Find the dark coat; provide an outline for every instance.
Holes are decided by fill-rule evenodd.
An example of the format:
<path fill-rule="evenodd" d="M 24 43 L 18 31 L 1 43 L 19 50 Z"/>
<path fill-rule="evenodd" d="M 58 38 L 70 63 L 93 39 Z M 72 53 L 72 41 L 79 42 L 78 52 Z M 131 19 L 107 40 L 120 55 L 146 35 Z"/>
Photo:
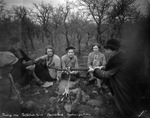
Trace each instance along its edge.
<path fill-rule="evenodd" d="M 12 47 L 9 51 L 11 52 L 19 59 L 17 63 L 15 65 L 14 63 L 14 68 L 11 73 L 13 77 L 15 82 L 19 82 L 20 84 L 24 86 L 25 85 L 30 84 L 28 83 L 32 80 L 33 76 L 32 78 L 32 72 L 28 70 L 26 70 L 26 66 L 27 65 L 23 64 L 23 61 L 27 62 L 31 60 L 23 50 L 19 48 L 17 50 L 13 48 Z"/>
<path fill-rule="evenodd" d="M 25 60 L 26 62 L 31 60 L 22 49 L 18 48 L 17 50 L 13 48 L 12 47 L 9 51 L 13 53 L 16 57 L 22 60 L 22 61 Z"/>
<path fill-rule="evenodd" d="M 0 80 L 0 113 L 4 113 L 15 114 L 15 113 L 19 115 L 21 108 L 20 110 L 21 105 L 20 107 L 20 102 L 22 102 L 22 100 L 14 84 L 13 79 L 11 75 L 7 75 L 9 76 L 6 76 L 1 79 Z"/>
<path fill-rule="evenodd" d="M 106 66 L 105 70 L 95 69 L 94 72 L 94 76 L 105 80 L 110 89 L 112 94 L 113 94 L 116 105 L 116 106 L 123 116 L 124 115 L 130 115 L 134 113 L 135 113 L 135 107 L 136 109 L 138 104 L 137 104 L 139 96 L 140 96 L 138 88 L 138 84 L 136 84 L 138 80 L 137 75 L 131 70 L 134 68 L 130 68 L 130 64 L 128 62 L 127 57 L 123 51 L 119 51 L 109 59 L 106 65 Z"/>

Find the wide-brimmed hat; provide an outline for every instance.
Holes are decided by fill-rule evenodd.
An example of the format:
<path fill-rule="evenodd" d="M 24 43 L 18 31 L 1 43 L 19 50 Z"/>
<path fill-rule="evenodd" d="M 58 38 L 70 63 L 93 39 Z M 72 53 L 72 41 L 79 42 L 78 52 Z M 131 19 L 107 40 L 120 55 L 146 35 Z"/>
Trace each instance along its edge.
<path fill-rule="evenodd" d="M 4 52 L 0 52 L 0 68 L 10 65 L 11 65 L 15 64 L 18 60 L 18 58 L 12 53 L 8 51 L 2 51 Z"/>
<path fill-rule="evenodd" d="M 110 39 L 110 41 L 109 39 L 104 47 L 106 49 L 118 50 L 120 47 L 120 42 L 118 40 L 114 39 Z"/>
<path fill-rule="evenodd" d="M 75 50 L 73 49 L 76 49 L 72 46 L 69 47 L 65 49 L 67 51 L 71 49 Z"/>

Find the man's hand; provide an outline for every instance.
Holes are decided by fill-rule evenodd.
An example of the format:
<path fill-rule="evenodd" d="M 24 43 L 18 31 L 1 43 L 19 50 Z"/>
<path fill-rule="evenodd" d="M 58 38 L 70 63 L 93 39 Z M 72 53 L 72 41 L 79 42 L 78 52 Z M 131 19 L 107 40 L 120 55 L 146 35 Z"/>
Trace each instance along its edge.
<path fill-rule="evenodd" d="M 95 67 L 94 70 L 98 68 L 98 69 L 103 70 L 105 69 L 105 66 L 97 66 L 99 67 Z"/>
<path fill-rule="evenodd" d="M 75 71 L 70 71 L 70 74 L 75 74 Z"/>
<path fill-rule="evenodd" d="M 40 60 L 40 58 L 39 60 L 38 58 L 33 61 L 36 63 Z"/>
<path fill-rule="evenodd" d="M 22 64 L 26 64 L 26 61 L 24 60 L 23 59 Z"/>
<path fill-rule="evenodd" d="M 71 71 L 70 74 L 77 74 L 79 72 L 77 71 Z"/>
<path fill-rule="evenodd" d="M 33 65 L 27 66 L 26 69 L 29 70 L 33 71 L 35 68 L 35 64 Z"/>
<path fill-rule="evenodd" d="M 89 68 L 88 72 L 93 72 L 94 70 L 94 68 L 90 67 Z"/>
<path fill-rule="evenodd" d="M 56 79 L 57 79 L 58 82 L 60 79 L 60 77 L 58 75 Z"/>

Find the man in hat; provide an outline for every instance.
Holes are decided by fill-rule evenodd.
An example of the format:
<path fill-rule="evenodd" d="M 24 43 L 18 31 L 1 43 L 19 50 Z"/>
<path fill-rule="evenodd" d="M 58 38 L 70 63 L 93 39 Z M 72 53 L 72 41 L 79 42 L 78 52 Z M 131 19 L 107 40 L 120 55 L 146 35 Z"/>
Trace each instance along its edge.
<path fill-rule="evenodd" d="M 79 68 L 78 64 L 78 60 L 77 57 L 76 57 L 74 52 L 75 48 L 71 46 L 71 47 L 66 48 L 66 50 L 67 54 L 63 55 L 61 58 L 61 63 L 62 69 L 66 69 L 70 68 L 71 69 L 75 69 Z M 73 71 L 69 74 L 71 74 L 71 80 L 73 81 L 77 80 L 76 79 L 79 75 L 78 71 Z M 65 74 L 66 73 L 62 73 L 62 79 L 63 77 Z"/>
<path fill-rule="evenodd" d="M 14 83 L 13 78 L 10 73 L 12 71 L 13 67 L 13 66 L 18 60 L 18 59 L 15 55 L 10 52 L 6 51 L 2 51 L 4 52 L 0 52 L 0 116 L 7 114 L 11 115 L 16 114 L 20 116 L 18 117 L 21 117 L 21 113 L 23 109 L 25 110 L 30 109 L 34 106 L 33 101 L 31 105 L 31 101 L 29 102 L 24 103 L 20 96 L 19 92 L 16 88 Z M 12 117 L 14 116 L 10 116 Z"/>
<path fill-rule="evenodd" d="M 17 107 L 21 107 L 19 105 L 19 101 L 21 105 L 22 101 L 20 97 L 19 93 L 16 88 L 14 84 L 13 79 L 10 73 L 13 68 L 13 64 L 14 64 L 18 61 L 18 57 L 17 59 L 12 53 L 5 51 L 7 52 L 0 52 L 0 95 L 1 93 L 0 98 L 0 113 L 5 112 L 17 113 L 19 112 L 19 108 Z M 11 104 L 13 100 L 13 102 L 15 103 Z M 10 106 L 12 107 L 7 107 Z M 10 104 L 12 105 L 9 105 Z"/>
<path fill-rule="evenodd" d="M 33 77 L 33 71 L 28 68 L 28 63 L 33 61 L 31 61 L 31 60 L 23 50 L 23 49 L 20 48 L 20 44 L 19 42 L 15 43 L 12 42 L 12 44 L 11 42 L 12 46 L 9 51 L 15 55 L 18 59 L 17 65 L 16 63 L 14 67 L 14 68 L 11 73 L 12 75 L 15 79 L 14 81 L 16 82 L 17 81 L 23 86 L 29 85 L 28 84 L 32 81 L 30 80 L 34 80 L 37 85 L 42 85 L 42 82 L 37 78 Z"/>
<path fill-rule="evenodd" d="M 105 47 L 105 53 L 110 56 L 109 57 L 108 61 L 105 67 L 105 69 L 96 68 L 93 73 L 96 78 L 102 79 L 106 82 L 109 87 L 111 92 L 114 97 L 114 98 L 116 105 L 116 106 L 122 115 L 126 117 L 131 117 L 129 116 L 135 115 L 137 106 L 137 100 L 139 93 L 137 92 L 139 92 L 136 85 L 135 80 L 136 79 L 134 75 L 135 75 L 129 67 L 127 63 L 127 57 L 124 51 L 120 50 L 120 44 L 118 40 L 114 39 L 110 39 L 107 43 Z"/>

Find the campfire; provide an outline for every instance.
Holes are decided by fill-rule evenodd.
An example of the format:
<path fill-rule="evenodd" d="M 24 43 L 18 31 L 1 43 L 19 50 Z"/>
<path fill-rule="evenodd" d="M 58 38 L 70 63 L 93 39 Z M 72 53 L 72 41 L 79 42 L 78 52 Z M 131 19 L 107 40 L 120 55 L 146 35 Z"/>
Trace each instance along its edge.
<path fill-rule="evenodd" d="M 59 85 L 58 88 L 59 88 L 58 93 L 59 98 L 58 101 L 60 103 L 64 103 L 64 107 L 66 112 L 69 113 L 74 110 L 77 104 L 79 104 L 79 100 L 81 99 L 81 89 L 79 88 L 74 87 L 77 85 L 77 82 L 73 82 L 64 80 L 62 80 Z"/>

